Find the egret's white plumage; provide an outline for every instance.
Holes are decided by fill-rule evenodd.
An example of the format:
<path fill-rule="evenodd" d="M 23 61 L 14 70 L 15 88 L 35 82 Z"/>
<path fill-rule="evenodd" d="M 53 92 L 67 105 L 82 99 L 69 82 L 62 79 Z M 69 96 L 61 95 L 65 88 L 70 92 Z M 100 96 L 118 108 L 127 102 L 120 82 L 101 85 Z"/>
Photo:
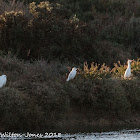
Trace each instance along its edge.
<path fill-rule="evenodd" d="M 1 88 L 5 85 L 7 80 L 7 76 L 6 75 L 2 75 L 1 77 L 0 75 L 0 88 Z"/>
<path fill-rule="evenodd" d="M 68 81 L 74 79 L 74 77 L 75 77 L 77 72 L 77 68 L 74 67 L 74 69 L 73 67 L 71 72 L 70 72 L 66 81 Z"/>
<path fill-rule="evenodd" d="M 129 78 L 131 75 L 131 62 L 134 60 L 129 60 L 127 61 L 128 65 L 124 75 L 124 78 Z"/>

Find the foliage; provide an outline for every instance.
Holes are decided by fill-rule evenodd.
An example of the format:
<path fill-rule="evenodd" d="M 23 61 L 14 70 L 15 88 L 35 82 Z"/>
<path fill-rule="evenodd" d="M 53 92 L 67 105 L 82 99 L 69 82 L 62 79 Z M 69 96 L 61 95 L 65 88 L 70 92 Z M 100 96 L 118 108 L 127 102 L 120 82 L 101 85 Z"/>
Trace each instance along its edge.
<path fill-rule="evenodd" d="M 120 62 L 119 60 L 118 63 L 114 63 L 114 68 L 113 66 L 112 71 L 110 67 L 108 67 L 104 64 L 100 66 L 101 65 L 92 63 L 91 64 L 90 68 L 87 63 L 88 62 L 84 63 L 84 69 L 83 67 L 84 71 L 83 70 L 82 75 L 84 75 L 84 77 L 89 77 L 95 79 L 100 79 L 114 77 L 123 77 L 126 69 L 127 67 L 127 65 L 126 64 L 122 65 Z M 133 76 L 138 76 L 139 78 L 140 68 L 140 61 L 138 58 L 137 61 L 133 61 L 131 64 L 131 68 Z"/>
<path fill-rule="evenodd" d="M 139 57 L 140 48 L 139 47 L 140 40 L 139 39 L 139 30 L 140 26 L 139 21 L 139 12 L 140 6 L 136 0 L 132 3 L 131 1 L 126 2 L 117 0 L 103 0 L 105 1 L 93 0 L 84 1 L 78 0 L 74 1 L 66 0 L 42 1 L 39 3 L 36 1 L 25 5 L 22 1 L 16 1 L 14 0 L 9 2 L 2 1 L 2 3 L 0 6 L 0 37 L 1 51 L 4 51 L 7 55 L 10 51 L 10 53 L 15 54 L 20 58 L 27 60 L 44 58 L 49 61 L 55 60 L 59 60 L 63 62 L 69 61 L 76 64 L 84 63 L 82 62 L 87 61 L 89 64 L 93 61 L 102 64 L 106 62 L 107 66 L 113 67 L 113 63 L 119 60 L 123 63 L 129 58 L 135 58 Z"/>
<path fill-rule="evenodd" d="M 85 63 L 84 66 L 84 73 L 85 77 L 90 77 L 99 79 L 106 78 L 110 77 L 111 76 L 110 72 L 110 68 L 104 65 L 106 64 L 103 64 L 102 66 L 95 64 L 94 66 L 94 63 L 91 63 L 91 65 L 89 69 L 87 63 Z"/>
<path fill-rule="evenodd" d="M 47 1 L 33 0 L 14 0 L 10 1 L 4 0 L 0 2 L 0 51 L 2 52 L 0 58 L 0 74 L 5 74 L 9 77 L 5 88 L 0 89 L 0 131 L 16 130 L 21 131 L 31 130 L 33 131 L 56 127 L 74 119 L 76 123 L 92 120 L 97 120 L 108 113 L 108 118 L 112 117 L 121 118 L 126 118 L 134 112 L 139 112 L 140 102 L 140 79 L 140 59 L 136 59 L 140 57 L 140 23 L 140 3 L 136 0 L 85 0 L 51 0 Z M 85 60 L 84 66 L 78 74 L 75 79 L 69 82 L 65 82 L 67 76 L 63 73 L 68 73 L 67 67 L 75 65 L 81 66 Z M 126 61 L 132 58 L 136 60 L 131 64 L 132 70 L 132 78 L 124 80 L 123 76 L 127 66 Z M 32 63 L 25 61 L 23 60 L 30 60 Z M 3 57 L 3 53 L 8 55 Z M 9 56 L 12 53 L 14 57 Z M 32 61 L 39 59 L 41 61 Z M 78 117 L 75 117 L 76 112 Z M 82 116 L 79 118 L 79 113 Z M 91 63 L 91 66 L 87 65 Z"/>
<path fill-rule="evenodd" d="M 119 61 L 118 64 L 116 63 L 113 65 L 115 66 L 112 70 L 112 74 L 115 76 L 119 77 L 123 76 L 124 73 L 127 67 L 127 65 L 121 65 Z M 137 61 L 133 61 L 131 64 L 132 74 L 136 75 L 135 76 L 139 75 L 140 69 L 140 61 L 138 58 Z"/>
<path fill-rule="evenodd" d="M 0 68 L 0 74 L 6 74 L 8 79 L 5 87 L 0 89 L 0 109 L 1 113 L 0 118 L 0 131 L 11 131 L 9 130 L 18 131 L 38 131 L 52 129 L 56 127 L 61 126 L 60 124 L 67 125 L 70 127 L 72 117 L 76 124 L 80 122 L 81 125 L 83 121 L 89 121 L 93 116 L 93 120 L 97 120 L 105 115 L 109 118 L 113 117 L 121 119 L 125 119 L 134 112 L 139 112 L 140 98 L 139 94 L 140 90 L 139 86 L 140 84 L 140 79 L 138 74 L 140 69 L 139 66 L 139 60 L 132 62 L 132 70 L 138 70 L 131 80 L 127 79 L 125 80 L 118 77 L 116 78 L 112 75 L 118 76 L 115 72 L 119 73 L 116 71 L 112 74 L 112 69 L 104 65 L 100 66 L 93 63 L 92 64 L 90 69 L 86 62 L 84 65 L 84 69 L 80 71 L 72 81 L 66 82 L 67 75 L 64 73 L 69 73 L 67 66 L 73 66 L 74 64 L 61 63 L 57 61 L 53 61 L 49 63 L 45 60 L 35 61 L 31 63 L 18 60 L 15 56 L 5 56 L 1 55 L 0 58 L 1 67 Z M 84 118 L 80 117 L 77 121 L 75 116 L 77 113 L 82 115 L 82 113 Z M 125 67 L 121 67 L 121 69 L 125 70 Z M 70 124 L 66 124 L 69 122 L 70 119 Z M 116 69 L 118 69 L 118 65 Z"/>

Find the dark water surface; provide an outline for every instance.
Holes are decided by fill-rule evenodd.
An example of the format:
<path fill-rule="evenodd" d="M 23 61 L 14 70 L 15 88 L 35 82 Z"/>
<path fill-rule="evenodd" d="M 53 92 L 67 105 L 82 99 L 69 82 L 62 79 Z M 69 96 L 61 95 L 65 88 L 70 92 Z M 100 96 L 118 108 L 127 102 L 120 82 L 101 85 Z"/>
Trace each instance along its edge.
<path fill-rule="evenodd" d="M 47 133 L 52 135 L 50 136 L 45 135 L 41 138 L 37 137 L 36 138 L 31 136 L 31 137 L 26 138 L 24 137 L 17 138 L 17 137 L 4 138 L 0 138 L 0 140 L 25 140 L 29 139 L 34 140 L 140 140 L 140 129 L 132 129 L 128 130 L 124 129 L 124 130 L 115 131 L 105 132 L 94 132 L 86 133 L 88 132 L 84 133 L 62 133 L 60 134 L 59 132 L 59 136 L 51 136 L 55 133 Z M 57 132 L 56 134 L 58 134 Z"/>
<path fill-rule="evenodd" d="M 63 137 L 62 140 L 140 140 L 140 129 L 135 129 L 133 130 L 127 130 L 115 131 L 109 132 L 93 133 L 83 133 L 71 134 L 66 134 L 61 136 Z"/>

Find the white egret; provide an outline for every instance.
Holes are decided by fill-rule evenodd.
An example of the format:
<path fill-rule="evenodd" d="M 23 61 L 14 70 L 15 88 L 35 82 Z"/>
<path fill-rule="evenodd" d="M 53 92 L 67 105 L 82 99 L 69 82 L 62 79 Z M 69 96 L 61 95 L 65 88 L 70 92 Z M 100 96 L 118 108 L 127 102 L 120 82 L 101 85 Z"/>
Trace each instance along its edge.
<path fill-rule="evenodd" d="M 73 67 L 71 72 L 70 72 L 66 81 L 68 81 L 74 79 L 74 77 L 75 77 L 77 72 L 77 68 L 74 67 L 74 69 Z"/>
<path fill-rule="evenodd" d="M 133 62 L 133 60 L 129 60 L 127 61 L 128 65 L 124 75 L 124 78 L 129 78 L 131 75 L 131 62 Z"/>
<path fill-rule="evenodd" d="M 7 80 L 7 76 L 6 75 L 2 75 L 1 77 L 0 75 L 0 88 L 1 88 L 5 85 Z"/>

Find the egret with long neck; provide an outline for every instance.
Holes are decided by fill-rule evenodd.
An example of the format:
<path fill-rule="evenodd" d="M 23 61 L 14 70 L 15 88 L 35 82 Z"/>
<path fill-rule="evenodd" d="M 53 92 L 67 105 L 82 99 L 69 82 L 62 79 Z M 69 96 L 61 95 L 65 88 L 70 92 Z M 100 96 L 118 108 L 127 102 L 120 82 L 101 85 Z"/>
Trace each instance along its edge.
<path fill-rule="evenodd" d="M 131 62 L 133 62 L 133 60 L 129 60 L 127 61 L 128 65 L 124 75 L 124 78 L 129 78 L 131 75 Z"/>

